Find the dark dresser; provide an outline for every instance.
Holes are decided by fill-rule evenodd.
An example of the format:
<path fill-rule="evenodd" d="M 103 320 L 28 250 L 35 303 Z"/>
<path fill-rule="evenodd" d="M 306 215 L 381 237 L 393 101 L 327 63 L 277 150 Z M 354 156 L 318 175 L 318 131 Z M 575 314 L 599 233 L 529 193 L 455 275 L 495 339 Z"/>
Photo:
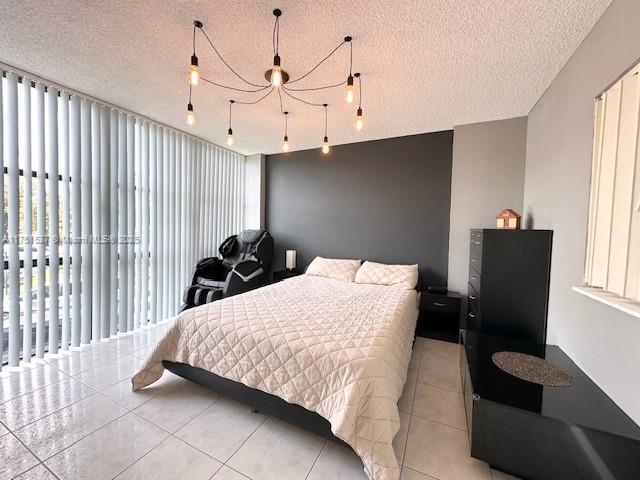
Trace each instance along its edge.
<path fill-rule="evenodd" d="M 544 345 L 546 338 L 547 313 L 551 256 L 552 230 L 520 230 L 482 229 L 470 231 L 470 259 L 468 293 L 468 309 L 466 327 L 470 330 L 536 342 Z"/>

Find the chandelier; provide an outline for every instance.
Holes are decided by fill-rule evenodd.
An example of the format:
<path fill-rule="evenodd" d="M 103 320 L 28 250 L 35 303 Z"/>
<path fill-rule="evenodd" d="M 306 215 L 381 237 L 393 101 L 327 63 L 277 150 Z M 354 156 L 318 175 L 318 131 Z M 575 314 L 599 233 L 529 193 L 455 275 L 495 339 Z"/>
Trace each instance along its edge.
<path fill-rule="evenodd" d="M 363 120 L 361 78 L 360 72 L 353 73 L 353 43 L 351 35 L 344 37 L 343 41 L 306 73 L 296 78 L 291 79 L 288 72 L 282 68 L 281 58 L 279 54 L 279 19 L 282 14 L 281 9 L 276 9 L 272 12 L 275 17 L 272 41 L 274 54 L 272 67 L 265 71 L 264 78 L 269 83 L 255 83 L 240 75 L 223 57 L 205 30 L 202 22 L 197 20 L 193 22 L 193 53 L 191 57 L 188 77 L 189 83 L 189 99 L 187 107 L 187 124 L 191 126 L 195 123 L 194 107 L 192 101 L 193 88 L 199 85 L 201 81 L 240 94 L 261 94 L 257 100 L 229 99 L 229 121 L 226 144 L 230 146 L 234 143 L 232 124 L 233 107 L 237 105 L 254 105 L 260 103 L 275 92 L 278 96 L 280 112 L 284 119 L 284 131 L 282 147 L 283 151 L 289 151 L 288 122 L 289 112 L 282 97 L 309 106 L 323 109 L 324 117 L 324 135 L 322 145 L 322 153 L 327 154 L 330 150 L 328 135 L 328 103 L 316 103 L 302 97 L 310 92 L 322 91 L 346 86 L 345 101 L 351 105 L 354 100 L 354 80 L 358 81 L 358 107 L 356 111 L 355 127 L 359 132 L 363 127 Z M 345 45 L 349 46 L 349 68 L 346 80 L 334 84 L 303 88 L 297 88 L 294 84 L 304 79 L 310 75 Z M 222 63 L 242 82 L 239 86 L 225 85 L 200 75 L 198 60 L 196 53 L 196 35 L 199 30 L 210 47 Z"/>

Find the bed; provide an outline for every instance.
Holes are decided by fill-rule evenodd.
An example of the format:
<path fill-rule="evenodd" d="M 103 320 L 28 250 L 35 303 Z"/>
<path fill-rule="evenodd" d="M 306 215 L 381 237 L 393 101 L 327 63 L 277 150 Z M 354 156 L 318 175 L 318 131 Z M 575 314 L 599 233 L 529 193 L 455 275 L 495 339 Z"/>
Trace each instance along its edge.
<path fill-rule="evenodd" d="M 416 291 L 397 286 L 362 284 L 309 275 L 302 275 L 278 283 L 186 311 L 179 315 L 132 379 L 133 389 L 138 390 L 158 380 L 166 367 L 185 377 L 220 390 L 222 394 L 240 397 L 255 408 L 290 405 L 288 412 L 317 433 L 330 428 L 331 434 L 350 446 L 362 459 L 366 474 L 373 480 L 397 480 L 400 476 L 400 469 L 391 443 L 400 426 L 397 404 L 406 379 L 418 313 Z"/>

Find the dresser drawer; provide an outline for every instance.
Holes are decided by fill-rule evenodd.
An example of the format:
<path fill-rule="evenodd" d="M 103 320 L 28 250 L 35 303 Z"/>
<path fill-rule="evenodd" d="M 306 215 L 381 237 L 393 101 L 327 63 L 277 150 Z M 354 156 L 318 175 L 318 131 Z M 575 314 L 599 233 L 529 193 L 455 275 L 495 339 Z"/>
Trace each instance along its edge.
<path fill-rule="evenodd" d="M 468 311 L 476 313 L 478 313 L 479 309 L 479 300 L 478 296 L 475 292 L 471 286 L 469 286 L 469 290 L 467 302 L 468 307 Z"/>
<path fill-rule="evenodd" d="M 472 230 L 470 236 L 470 248 L 473 252 L 473 250 L 482 251 L 483 237 L 482 231 L 478 231 Z"/>
<path fill-rule="evenodd" d="M 481 274 L 478 272 L 472 267 L 470 267 L 469 270 L 469 283 L 473 288 L 476 292 L 480 292 L 481 280 Z"/>
<path fill-rule="evenodd" d="M 456 298 L 445 296 L 431 295 L 423 293 L 421 297 L 421 309 L 424 310 L 436 312 L 451 313 L 459 313 L 460 309 L 460 298 Z"/>
<path fill-rule="evenodd" d="M 467 324 L 467 329 L 470 330 L 478 331 L 479 330 L 480 322 L 480 313 L 469 309 L 467 316 L 466 322 Z"/>
<path fill-rule="evenodd" d="M 470 250 L 470 257 L 469 261 L 470 267 L 474 269 L 477 273 L 481 273 L 482 269 L 481 270 L 482 264 L 482 250 L 471 247 Z"/>

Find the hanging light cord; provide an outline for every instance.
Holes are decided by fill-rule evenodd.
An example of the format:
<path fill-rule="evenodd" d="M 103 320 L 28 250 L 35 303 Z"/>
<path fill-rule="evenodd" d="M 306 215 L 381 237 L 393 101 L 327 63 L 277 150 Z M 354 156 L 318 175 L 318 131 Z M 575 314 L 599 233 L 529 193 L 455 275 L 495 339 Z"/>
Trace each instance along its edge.
<path fill-rule="evenodd" d="M 196 55 L 196 26 L 194 23 L 193 32 L 193 55 Z"/>
<path fill-rule="evenodd" d="M 282 89 L 286 95 L 295 100 L 302 103 L 312 106 L 318 107 L 322 107 L 325 105 L 323 104 L 319 104 L 311 102 L 309 102 L 293 95 L 286 89 Z"/>
<path fill-rule="evenodd" d="M 359 97 L 359 108 L 361 108 L 362 98 L 362 92 L 361 79 L 361 75 L 359 74 L 357 74 L 358 83 Z"/>
<path fill-rule="evenodd" d="M 290 80 L 286 83 L 291 84 L 297 82 L 305 78 L 313 72 L 323 63 L 327 60 L 339 49 L 348 42 L 344 41 L 341 43 L 336 47 L 325 57 L 309 71 L 305 74 L 298 78 L 293 80 Z"/>
<path fill-rule="evenodd" d="M 351 41 L 349 42 L 350 46 L 350 55 L 349 76 L 353 75 L 352 74 L 353 53 L 353 42 Z"/>
<path fill-rule="evenodd" d="M 336 84 L 323 86 L 319 87 L 301 88 L 289 88 L 285 86 L 283 86 L 284 89 L 293 92 L 299 92 L 314 91 L 333 88 L 339 87 L 346 84 L 347 80 L 341 82 Z"/>
<path fill-rule="evenodd" d="M 288 112 L 284 112 L 285 120 L 285 137 L 289 136 L 288 135 Z"/>
<path fill-rule="evenodd" d="M 248 101 L 234 101 L 234 103 L 245 105 L 251 105 L 256 104 L 260 102 L 270 95 L 275 89 L 273 86 L 267 93 L 258 99 L 254 101 L 246 102 Z"/>
<path fill-rule="evenodd" d="M 260 88 L 254 89 L 245 89 L 233 87 L 215 82 L 202 76 L 201 75 L 200 79 L 208 83 L 218 87 L 230 90 L 242 92 L 247 93 L 254 93 L 263 91 L 271 87 L 271 84 Z"/>
<path fill-rule="evenodd" d="M 256 87 L 265 87 L 265 85 L 261 85 L 253 83 L 247 80 L 234 70 L 228 62 L 226 62 L 214 45 L 209 37 L 203 27 L 200 27 L 200 29 L 207 40 L 209 44 L 219 58 L 228 69 L 237 77 L 244 82 L 251 86 Z M 268 84 L 266 87 L 269 88 Z"/>
<path fill-rule="evenodd" d="M 278 54 L 279 48 L 279 18 L 277 15 L 276 17 L 274 25 L 272 44 L 273 43 L 274 56 Z"/>
<path fill-rule="evenodd" d="M 229 129 L 231 129 L 232 117 L 232 107 L 235 102 L 234 100 L 230 100 L 229 103 Z"/>
<path fill-rule="evenodd" d="M 192 102 L 192 86 L 193 85 L 189 84 L 189 102 L 187 103 L 191 104 Z"/>

